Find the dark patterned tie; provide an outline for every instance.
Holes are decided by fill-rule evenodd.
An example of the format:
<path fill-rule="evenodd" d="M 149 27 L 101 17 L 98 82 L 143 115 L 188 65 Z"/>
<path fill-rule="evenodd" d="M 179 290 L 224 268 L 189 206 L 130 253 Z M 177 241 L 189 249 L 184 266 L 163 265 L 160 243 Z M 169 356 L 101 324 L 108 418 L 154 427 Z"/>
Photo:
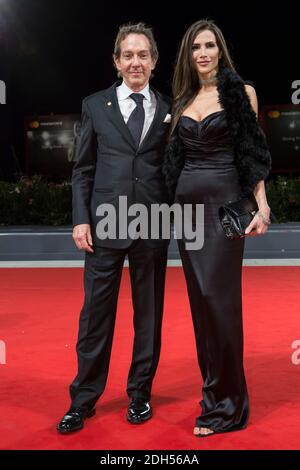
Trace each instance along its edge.
<path fill-rule="evenodd" d="M 144 125 L 145 117 L 145 111 L 143 105 L 144 95 L 137 93 L 132 93 L 130 96 L 135 102 L 137 106 L 133 111 L 129 117 L 127 125 L 132 135 L 137 147 L 139 146 Z"/>

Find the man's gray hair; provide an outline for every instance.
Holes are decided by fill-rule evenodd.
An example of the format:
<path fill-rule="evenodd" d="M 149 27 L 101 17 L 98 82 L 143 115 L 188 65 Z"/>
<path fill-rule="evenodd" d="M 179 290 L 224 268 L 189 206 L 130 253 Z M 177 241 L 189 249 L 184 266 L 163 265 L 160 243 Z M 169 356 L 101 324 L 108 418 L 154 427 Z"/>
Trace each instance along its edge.
<path fill-rule="evenodd" d="M 151 27 L 145 25 L 145 23 L 140 22 L 135 24 L 131 23 L 125 24 L 120 26 L 115 42 L 114 51 L 114 59 L 119 58 L 121 53 L 121 43 L 128 35 L 133 34 L 141 34 L 147 37 L 149 41 L 150 45 L 150 51 L 152 59 L 156 62 L 159 55 L 157 46 L 156 42 L 154 38 L 153 31 Z"/>

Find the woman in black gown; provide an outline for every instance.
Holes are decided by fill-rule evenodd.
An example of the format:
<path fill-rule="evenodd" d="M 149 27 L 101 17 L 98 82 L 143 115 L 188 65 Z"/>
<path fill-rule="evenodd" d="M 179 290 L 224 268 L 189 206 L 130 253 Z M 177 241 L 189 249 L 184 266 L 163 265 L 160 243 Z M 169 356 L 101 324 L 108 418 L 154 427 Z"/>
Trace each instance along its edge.
<path fill-rule="evenodd" d="M 241 277 L 244 243 L 244 238 L 232 241 L 226 238 L 218 218 L 218 208 L 226 202 L 238 200 L 252 186 L 259 207 L 259 211 L 246 231 L 252 235 L 265 233 L 268 227 L 270 211 L 266 198 L 264 180 L 269 171 L 270 161 L 267 149 L 257 138 L 252 138 L 254 147 L 261 144 L 265 154 L 260 158 L 258 150 L 252 162 L 246 154 L 242 156 L 244 164 L 249 163 L 248 167 L 239 173 L 239 163 L 236 158 L 236 151 L 242 148 L 241 128 L 239 133 L 234 131 L 237 127 L 233 119 L 234 113 L 240 123 L 239 113 L 245 113 L 245 135 L 257 135 L 256 122 L 257 102 L 254 88 L 244 84 L 234 70 L 224 38 L 218 27 L 211 21 L 201 20 L 191 26 L 185 34 L 181 44 L 176 65 L 173 86 L 175 98 L 171 126 L 184 155 L 183 167 L 176 188 L 175 201 L 181 204 L 204 204 L 204 244 L 201 250 L 187 250 L 183 239 L 178 242 L 186 280 L 196 340 L 198 360 L 203 379 L 202 414 L 196 419 L 195 436 L 206 436 L 216 433 L 237 430 L 246 427 L 249 414 L 248 395 L 243 366 L 243 347 Z M 171 144 L 171 160 L 177 158 Z M 234 89 L 240 91 L 235 101 Z"/>

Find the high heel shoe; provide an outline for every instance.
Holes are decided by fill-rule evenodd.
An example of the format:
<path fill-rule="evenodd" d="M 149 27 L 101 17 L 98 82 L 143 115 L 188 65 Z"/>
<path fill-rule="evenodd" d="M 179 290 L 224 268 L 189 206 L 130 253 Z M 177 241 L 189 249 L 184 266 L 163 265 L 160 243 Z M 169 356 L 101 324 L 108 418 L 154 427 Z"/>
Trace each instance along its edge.
<path fill-rule="evenodd" d="M 195 427 L 193 433 L 196 437 L 207 437 L 212 435 L 215 434 L 215 431 L 209 428 L 204 428 L 204 427 L 201 429 L 206 429 L 210 431 L 207 433 L 201 433 L 200 431 L 201 427 Z"/>

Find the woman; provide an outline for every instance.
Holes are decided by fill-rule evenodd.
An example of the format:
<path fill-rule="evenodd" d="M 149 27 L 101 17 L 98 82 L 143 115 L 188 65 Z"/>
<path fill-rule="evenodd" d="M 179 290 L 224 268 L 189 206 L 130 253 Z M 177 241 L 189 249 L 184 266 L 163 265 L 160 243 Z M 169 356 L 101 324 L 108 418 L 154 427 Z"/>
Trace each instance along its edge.
<path fill-rule="evenodd" d="M 202 437 L 217 433 L 246 428 L 249 412 L 249 403 L 243 365 L 243 348 L 241 279 L 244 239 L 228 240 L 219 221 L 218 210 L 224 203 L 235 200 L 253 191 L 260 209 L 246 230 L 246 234 L 256 235 L 266 233 L 269 224 L 270 210 L 266 198 L 264 181 L 270 170 L 270 155 L 263 135 L 257 123 L 257 101 L 254 87 L 245 84 L 235 71 L 222 32 L 212 21 L 202 20 L 193 24 L 184 35 L 179 52 L 173 81 L 174 103 L 172 118 L 170 143 L 167 150 L 164 171 L 169 189 L 176 189 L 175 200 L 181 204 L 204 204 L 204 247 L 194 252 L 185 248 L 184 240 L 178 241 L 187 285 L 195 333 L 198 359 L 203 379 L 202 413 L 196 420 L 194 435 Z"/>

